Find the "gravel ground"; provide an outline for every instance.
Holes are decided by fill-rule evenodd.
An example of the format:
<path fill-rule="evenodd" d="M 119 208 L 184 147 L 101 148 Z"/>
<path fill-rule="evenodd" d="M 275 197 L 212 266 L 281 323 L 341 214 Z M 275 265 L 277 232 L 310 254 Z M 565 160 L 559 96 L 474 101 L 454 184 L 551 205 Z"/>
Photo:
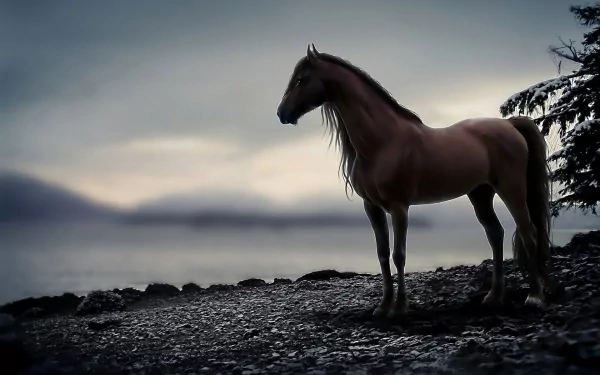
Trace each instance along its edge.
<path fill-rule="evenodd" d="M 164 297 L 158 292 L 149 297 L 142 293 L 118 291 L 127 301 L 125 311 L 117 304 L 113 311 L 98 314 L 70 313 L 37 317 L 35 311 L 17 315 L 17 326 L 30 353 L 35 353 L 34 362 L 20 374 L 386 374 L 600 374 L 600 361 L 600 266 L 600 231 L 578 236 L 566 247 L 557 249 L 555 260 L 556 275 L 564 289 L 552 296 L 552 303 L 543 311 L 526 310 L 523 306 L 528 287 L 510 261 L 505 262 L 507 287 L 505 308 L 486 312 L 480 304 L 491 282 L 491 261 L 487 260 L 478 266 L 463 266 L 429 272 L 407 274 L 406 280 L 412 309 L 405 319 L 394 324 L 373 320 L 371 314 L 380 296 L 382 284 L 380 276 L 351 275 L 320 281 L 303 280 L 292 283 L 264 284 L 257 280 L 234 287 L 215 287 L 208 290 L 188 286 L 187 293 L 170 290 L 172 296 Z"/>

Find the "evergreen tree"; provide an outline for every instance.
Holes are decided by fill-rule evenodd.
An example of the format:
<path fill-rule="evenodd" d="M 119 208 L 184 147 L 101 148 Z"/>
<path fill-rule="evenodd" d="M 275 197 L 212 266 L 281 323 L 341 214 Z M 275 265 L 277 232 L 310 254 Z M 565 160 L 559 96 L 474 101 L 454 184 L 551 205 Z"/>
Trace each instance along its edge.
<path fill-rule="evenodd" d="M 560 40 L 562 45 L 558 47 L 550 47 L 550 52 L 559 59 L 558 68 L 559 77 L 538 83 L 510 97 L 499 109 L 503 117 L 517 113 L 531 116 L 541 128 L 543 134 L 547 136 L 553 128 L 557 128 L 563 148 L 549 156 L 549 161 L 557 163 L 557 168 L 551 172 L 551 181 L 560 184 L 559 197 L 551 202 L 552 214 L 556 217 L 560 210 L 566 208 L 575 208 L 596 214 L 596 207 L 600 200 L 600 5 L 592 6 L 571 6 L 570 10 L 581 24 L 591 30 L 583 34 L 583 40 L 578 46 L 572 41 L 566 42 Z M 571 74 L 561 74 L 563 62 L 577 67 Z"/>

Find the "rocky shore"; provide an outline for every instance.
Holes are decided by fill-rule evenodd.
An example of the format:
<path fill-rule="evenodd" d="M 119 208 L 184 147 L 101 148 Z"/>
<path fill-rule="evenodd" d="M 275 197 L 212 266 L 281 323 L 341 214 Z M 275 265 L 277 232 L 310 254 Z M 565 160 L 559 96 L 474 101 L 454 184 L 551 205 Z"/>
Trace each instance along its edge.
<path fill-rule="evenodd" d="M 600 362 L 600 231 L 575 236 L 567 246 L 555 249 L 555 275 L 563 288 L 551 296 L 551 304 L 543 311 L 530 311 L 522 307 L 528 287 L 511 261 L 505 261 L 507 286 L 505 307 L 488 312 L 479 305 L 491 282 L 491 261 L 487 260 L 477 266 L 458 266 L 450 269 L 408 274 L 406 278 L 412 310 L 404 320 L 392 324 L 374 320 L 371 313 L 381 294 L 381 276 L 329 271 L 315 272 L 295 281 L 280 279 L 268 284 L 259 279 L 246 280 L 236 285 L 218 285 L 203 289 L 191 283 L 180 289 L 166 284 L 152 284 L 144 291 L 128 289 L 90 293 L 85 299 L 72 295 L 21 300 L 0 307 L 0 374 L 248 374 L 516 374 L 597 374 Z"/>

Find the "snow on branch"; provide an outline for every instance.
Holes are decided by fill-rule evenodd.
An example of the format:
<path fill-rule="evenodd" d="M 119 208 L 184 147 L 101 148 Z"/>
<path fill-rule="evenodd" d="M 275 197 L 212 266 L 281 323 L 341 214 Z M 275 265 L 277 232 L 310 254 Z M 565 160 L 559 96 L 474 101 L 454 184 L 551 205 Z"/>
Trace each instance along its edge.
<path fill-rule="evenodd" d="M 572 141 L 573 139 L 574 138 L 584 132 L 588 131 L 592 125 L 596 125 L 600 123 L 600 119 L 590 119 L 592 120 L 587 120 L 577 124 L 569 132 L 565 138 L 565 141 L 568 142 Z"/>
<path fill-rule="evenodd" d="M 553 161 L 558 159 L 561 158 L 565 157 L 570 153 L 570 149 L 572 146 L 573 145 L 569 144 L 567 145 L 561 149 L 555 152 L 549 156 L 549 160 Z"/>
<path fill-rule="evenodd" d="M 505 116 L 514 111 L 521 102 L 520 108 L 524 109 L 526 103 L 529 110 L 531 111 L 535 106 L 542 105 L 545 100 L 547 100 L 550 94 L 562 88 L 565 88 L 569 86 L 574 75 L 566 75 L 541 82 L 531 86 L 524 90 L 513 95 L 502 104 L 500 108 L 501 113 Z"/>
<path fill-rule="evenodd" d="M 570 158 L 574 153 L 574 142 L 576 137 L 591 129 L 590 128 L 594 125 L 600 124 L 600 119 L 591 119 L 579 123 L 572 128 L 566 135 L 563 140 L 564 147 L 550 155 L 548 159 L 551 161 L 555 161 L 561 158 L 566 159 Z M 568 166 L 564 164 L 557 169 L 564 169 Z"/>

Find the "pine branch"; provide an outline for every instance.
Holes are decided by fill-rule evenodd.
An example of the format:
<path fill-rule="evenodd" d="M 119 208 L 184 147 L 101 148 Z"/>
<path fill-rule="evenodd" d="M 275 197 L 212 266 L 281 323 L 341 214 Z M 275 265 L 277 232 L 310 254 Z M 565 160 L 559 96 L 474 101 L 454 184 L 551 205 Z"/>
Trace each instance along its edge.
<path fill-rule="evenodd" d="M 577 51 L 573 45 L 574 41 L 570 39 L 568 44 L 560 38 L 559 39 L 563 46 L 557 47 L 552 46 L 549 48 L 551 52 L 555 54 L 560 57 L 579 64 L 583 64 L 583 60 L 579 51 Z"/>

